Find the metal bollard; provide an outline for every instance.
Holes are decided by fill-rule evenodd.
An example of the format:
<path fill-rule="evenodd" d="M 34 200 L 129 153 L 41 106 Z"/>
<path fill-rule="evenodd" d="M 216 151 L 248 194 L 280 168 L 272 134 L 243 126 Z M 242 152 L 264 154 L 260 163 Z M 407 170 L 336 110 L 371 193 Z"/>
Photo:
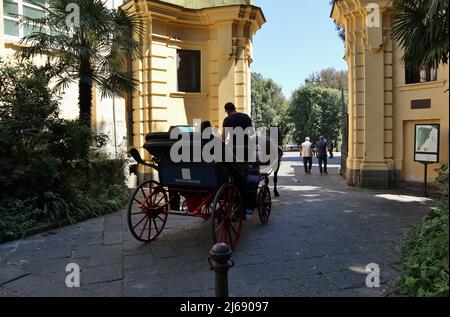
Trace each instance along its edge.
<path fill-rule="evenodd" d="M 227 244 L 223 243 L 217 243 L 211 248 L 210 253 L 209 261 L 211 269 L 215 271 L 215 289 L 216 297 L 228 297 L 228 270 L 234 266 L 234 261 L 230 259 L 231 255 L 231 249 Z"/>

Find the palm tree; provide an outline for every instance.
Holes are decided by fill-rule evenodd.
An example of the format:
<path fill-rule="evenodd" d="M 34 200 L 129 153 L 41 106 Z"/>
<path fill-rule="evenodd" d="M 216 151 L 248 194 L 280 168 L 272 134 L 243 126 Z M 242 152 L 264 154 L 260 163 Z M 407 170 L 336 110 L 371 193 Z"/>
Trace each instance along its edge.
<path fill-rule="evenodd" d="M 393 31 L 394 38 L 404 50 L 403 62 L 406 66 L 417 69 L 422 67 L 437 68 L 439 64 L 448 62 L 449 51 L 448 0 L 398 0 L 395 4 Z"/>
<path fill-rule="evenodd" d="M 134 88 L 134 81 L 127 71 L 128 62 L 132 56 L 137 56 L 140 52 L 140 43 L 134 40 L 132 34 L 142 34 L 142 20 L 135 14 L 131 14 L 121 9 L 107 9 L 103 0 L 49 0 L 48 7 L 35 3 L 46 11 L 46 15 L 41 18 L 31 18 L 23 17 L 25 23 L 32 25 L 34 32 L 20 40 L 25 45 L 17 54 L 22 58 L 28 58 L 38 55 L 43 55 L 47 57 L 47 63 L 56 84 L 55 89 L 66 89 L 70 83 L 78 83 L 79 93 L 79 120 L 90 128 L 91 125 L 92 94 L 94 86 L 100 90 L 102 97 L 109 97 L 118 96 Z M 79 27 L 75 24 L 69 24 L 72 20 L 70 14 L 72 10 L 66 10 L 74 4 L 78 5 L 80 14 Z"/>

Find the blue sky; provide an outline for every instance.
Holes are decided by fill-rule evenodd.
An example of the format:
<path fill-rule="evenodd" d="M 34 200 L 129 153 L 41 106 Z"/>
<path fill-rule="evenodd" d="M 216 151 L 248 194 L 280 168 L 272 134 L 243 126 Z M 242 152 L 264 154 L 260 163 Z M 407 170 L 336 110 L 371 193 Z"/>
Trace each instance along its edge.
<path fill-rule="evenodd" d="M 331 66 L 339 70 L 346 70 L 347 66 L 343 58 L 345 52 L 343 43 L 336 33 L 333 21 L 330 17 L 331 7 L 328 0 L 255 0 L 254 4 L 262 8 L 267 21 L 254 37 L 254 61 L 251 66 L 252 72 L 257 72 L 272 79 L 283 87 L 283 91 L 287 98 L 290 98 L 292 91 L 299 87 L 311 73 Z"/>

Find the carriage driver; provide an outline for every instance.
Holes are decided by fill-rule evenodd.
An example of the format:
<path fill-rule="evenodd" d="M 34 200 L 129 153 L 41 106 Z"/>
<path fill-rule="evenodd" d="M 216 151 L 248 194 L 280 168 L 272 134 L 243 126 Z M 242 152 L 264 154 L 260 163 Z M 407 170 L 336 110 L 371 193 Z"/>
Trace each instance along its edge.
<path fill-rule="evenodd" d="M 245 113 L 237 112 L 236 108 L 234 104 L 230 102 L 225 104 L 224 109 L 228 116 L 224 119 L 223 123 L 223 127 L 222 138 L 225 142 L 226 136 L 225 128 L 235 128 L 240 127 L 244 130 L 248 128 L 253 126 L 251 118 Z M 249 168 L 248 164 L 235 164 L 234 168 L 235 172 L 234 175 L 235 183 L 238 188 L 240 193 L 242 193 L 243 206 L 245 214 L 251 214 L 254 212 L 251 210 L 246 210 L 246 198 L 244 193 L 246 193 L 246 181 L 245 177 L 248 173 Z M 248 140 L 246 135 L 245 138 L 245 145 L 248 146 Z M 236 140 L 234 140 L 233 144 L 236 144 Z"/>
<path fill-rule="evenodd" d="M 223 128 L 233 128 L 240 127 L 244 130 L 249 127 L 252 127 L 252 123 L 251 119 L 247 114 L 238 112 L 237 113 L 235 105 L 233 103 L 229 102 L 229 103 L 225 104 L 224 108 L 228 116 L 224 119 L 223 124 Z M 225 137 L 225 133 L 223 133 L 223 137 Z"/>

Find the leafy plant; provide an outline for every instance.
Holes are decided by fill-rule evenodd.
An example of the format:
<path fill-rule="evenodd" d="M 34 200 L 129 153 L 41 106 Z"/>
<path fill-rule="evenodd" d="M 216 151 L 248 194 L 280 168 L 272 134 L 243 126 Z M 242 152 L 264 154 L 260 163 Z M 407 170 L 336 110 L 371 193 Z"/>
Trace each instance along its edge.
<path fill-rule="evenodd" d="M 439 171 L 439 176 L 437 180 L 440 185 L 442 190 L 442 194 L 438 201 L 439 208 L 436 208 L 415 227 L 409 233 L 403 249 L 404 261 L 404 271 L 398 284 L 399 290 L 399 294 L 410 296 L 449 296 L 449 227 L 448 192 L 449 184 L 448 165 L 444 165 Z"/>
<path fill-rule="evenodd" d="M 109 141 L 109 137 L 108 135 L 104 133 L 100 133 L 100 134 L 94 136 L 94 138 L 93 138 L 97 145 L 97 147 L 102 147 L 106 146 Z"/>
<path fill-rule="evenodd" d="M 447 63 L 449 54 L 449 30 L 448 17 L 449 9 L 448 0 L 400 0 L 395 3 L 395 8 L 393 28 L 393 34 L 394 38 L 404 50 L 403 60 L 406 66 L 416 68 L 428 67 L 437 68 L 440 63 Z"/>
<path fill-rule="evenodd" d="M 20 42 L 24 45 L 19 53 L 21 57 L 29 58 L 38 55 L 47 56 L 52 76 L 55 80 L 57 89 L 66 87 L 71 83 L 78 83 L 79 91 L 80 121 L 87 126 L 91 126 L 92 93 L 94 85 L 101 91 L 103 96 L 114 96 L 119 95 L 133 87 L 134 81 L 127 71 L 128 57 L 137 56 L 140 52 L 141 44 L 131 35 L 135 34 L 142 35 L 143 25 L 138 15 L 127 12 L 121 9 L 108 9 L 103 0 L 49 0 L 49 7 L 37 3 L 35 4 L 47 12 L 43 18 L 22 17 L 26 23 L 34 28 L 34 32 L 24 37 Z M 67 8 L 68 4 L 76 4 L 79 8 L 80 16 L 79 26 L 73 27 L 67 23 Z"/>
<path fill-rule="evenodd" d="M 54 97 L 48 87 L 49 76 L 47 74 L 48 69 L 37 67 L 28 63 L 8 64 L 0 61 L 0 79 L 3 83 L 0 87 L 0 242 L 22 236 L 33 227 L 45 223 L 59 223 L 65 220 L 73 222 L 115 211 L 122 207 L 125 197 L 129 194 L 124 182 L 124 160 L 90 159 L 89 150 L 93 138 L 90 129 L 78 121 L 63 120 L 58 117 L 58 99 Z"/>

